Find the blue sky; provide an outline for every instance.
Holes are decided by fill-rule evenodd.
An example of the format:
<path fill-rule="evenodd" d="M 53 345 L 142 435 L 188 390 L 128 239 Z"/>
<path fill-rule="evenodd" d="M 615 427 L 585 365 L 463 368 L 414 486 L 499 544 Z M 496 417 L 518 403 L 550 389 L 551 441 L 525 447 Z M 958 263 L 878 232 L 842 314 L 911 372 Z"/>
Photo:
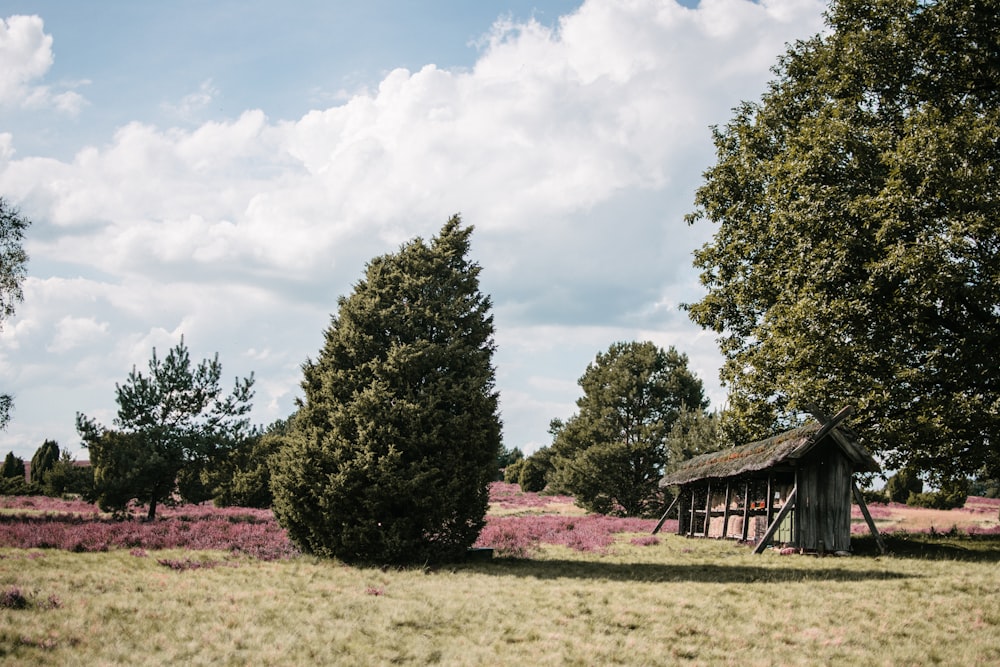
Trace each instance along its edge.
<path fill-rule="evenodd" d="M 618 340 L 648 340 L 686 352 L 716 408 L 725 400 L 716 378 L 720 361 L 713 336 L 692 325 L 678 306 L 701 296 L 690 252 L 709 239 L 713 229 L 683 224 L 702 174 L 713 160 L 710 125 L 725 123 L 741 100 L 758 99 L 785 44 L 820 31 L 823 4 L 812 0 L 707 0 L 692 8 L 667 0 L 536 2 L 77 2 L 0 2 L 0 193 L 31 219 L 25 301 L 0 332 L 0 389 L 16 395 L 12 422 L 0 436 L 0 450 L 29 458 L 46 437 L 85 456 L 73 425 L 78 410 L 110 426 L 115 413 L 114 388 L 135 364 L 144 369 L 153 347 L 165 352 L 183 335 L 195 359 L 218 354 L 227 378 L 256 373 L 255 421 L 265 424 L 292 413 L 305 358 L 315 357 L 338 296 L 348 294 L 369 260 L 416 236 L 431 237 L 454 212 L 476 227 L 472 255 L 482 266 L 481 287 L 493 297 L 498 352 L 495 358 L 506 445 L 530 451 L 548 443 L 548 421 L 572 416 L 580 390 L 576 381 L 596 354 Z"/>

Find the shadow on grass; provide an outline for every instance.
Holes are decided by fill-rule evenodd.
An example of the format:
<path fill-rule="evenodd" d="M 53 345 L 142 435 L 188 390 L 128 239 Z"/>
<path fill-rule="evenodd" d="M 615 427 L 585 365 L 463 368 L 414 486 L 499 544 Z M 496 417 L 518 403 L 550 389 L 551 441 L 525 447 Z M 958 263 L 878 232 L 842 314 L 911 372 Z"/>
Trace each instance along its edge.
<path fill-rule="evenodd" d="M 785 583 L 827 581 L 841 582 L 904 579 L 912 577 L 900 573 L 871 569 L 859 570 L 824 566 L 812 568 L 774 566 L 773 562 L 759 566 L 716 564 L 685 564 L 617 563 L 613 562 L 564 560 L 497 559 L 492 562 L 468 567 L 482 573 L 503 576 L 521 576 L 542 579 L 557 579 L 564 578 L 632 582 L 761 583 Z"/>
<path fill-rule="evenodd" d="M 970 535 L 956 532 L 952 533 L 922 534 L 896 533 L 882 535 L 889 555 L 899 558 L 905 558 L 1000 563 L 1000 535 Z M 854 536 L 851 541 L 856 554 L 860 556 L 878 556 L 878 551 L 874 538 L 870 536 Z"/>

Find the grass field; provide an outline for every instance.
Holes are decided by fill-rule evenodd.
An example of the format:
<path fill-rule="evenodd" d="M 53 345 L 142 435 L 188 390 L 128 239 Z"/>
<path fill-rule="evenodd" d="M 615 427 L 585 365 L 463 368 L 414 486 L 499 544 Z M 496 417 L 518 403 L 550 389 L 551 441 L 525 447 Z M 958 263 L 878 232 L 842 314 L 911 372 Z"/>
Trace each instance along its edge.
<path fill-rule="evenodd" d="M 559 528 L 537 538 L 527 558 L 502 558 L 447 567 L 394 570 L 349 567 L 287 552 L 275 558 L 247 556 L 247 550 L 126 547 L 77 553 L 59 548 L 0 548 L 0 663 L 14 665 L 210 664 L 215 665 L 387 664 L 602 665 L 739 664 L 1000 665 L 1000 535 L 887 535 L 892 555 L 877 557 L 871 539 L 858 536 L 853 558 L 753 555 L 747 547 L 728 542 L 684 539 L 670 534 L 651 540 L 646 529 L 612 534 L 611 543 L 564 539 L 559 532 L 598 531 L 563 500 L 526 497 L 520 514 L 514 497 L 494 503 L 499 518 L 559 516 Z M 163 523 L 196 521 L 173 517 Z"/>

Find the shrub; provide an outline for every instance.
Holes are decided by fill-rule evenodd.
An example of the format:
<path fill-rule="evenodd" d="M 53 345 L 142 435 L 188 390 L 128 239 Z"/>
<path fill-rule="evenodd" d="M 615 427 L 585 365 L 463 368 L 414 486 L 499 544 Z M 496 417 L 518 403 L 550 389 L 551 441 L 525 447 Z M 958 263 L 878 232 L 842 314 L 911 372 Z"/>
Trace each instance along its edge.
<path fill-rule="evenodd" d="M 504 470 L 504 482 L 512 484 L 519 484 L 520 476 L 526 461 L 524 458 L 507 465 Z"/>
<path fill-rule="evenodd" d="M 909 503 L 909 499 L 912 494 L 921 494 L 923 490 L 923 483 L 918 476 L 915 470 L 908 468 L 902 468 L 888 480 L 885 488 L 885 492 L 887 496 L 891 501 L 899 503 Z"/>
<path fill-rule="evenodd" d="M 22 591 L 20 587 L 15 586 L 11 586 L 0 592 L 0 608 L 17 610 L 26 609 L 30 603 L 29 597 Z"/>
<path fill-rule="evenodd" d="M 889 502 L 889 498 L 884 488 L 882 489 L 861 489 L 862 496 L 866 504 L 881 503 Z"/>
<path fill-rule="evenodd" d="M 546 447 L 540 449 L 523 461 L 517 481 L 524 492 L 541 492 L 547 487 L 549 476 L 553 469 L 551 461 L 551 449 Z"/>
<path fill-rule="evenodd" d="M 907 504 L 912 506 L 935 509 L 951 509 L 963 507 L 968 496 L 968 482 L 963 480 L 945 482 L 939 491 L 923 493 L 911 493 L 907 500 Z"/>

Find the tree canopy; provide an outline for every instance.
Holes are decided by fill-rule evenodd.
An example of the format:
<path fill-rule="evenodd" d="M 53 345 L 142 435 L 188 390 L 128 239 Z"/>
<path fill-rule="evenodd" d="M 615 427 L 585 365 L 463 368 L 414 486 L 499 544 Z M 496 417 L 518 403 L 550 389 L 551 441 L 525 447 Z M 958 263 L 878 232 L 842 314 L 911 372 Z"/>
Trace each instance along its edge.
<path fill-rule="evenodd" d="M 182 473 L 199 470 L 224 456 L 238 442 L 250 434 L 250 422 L 246 416 L 251 408 L 253 377 L 237 379 L 231 394 L 224 395 L 220 385 L 222 369 L 217 356 L 194 366 L 183 338 L 160 360 L 154 347 L 146 376 L 134 367 L 123 385 L 116 384 L 117 416 L 114 421 L 115 429 L 107 429 L 81 413 L 77 413 L 77 428 L 90 454 L 98 503 L 105 510 L 124 511 L 132 499 L 148 504 L 148 519 L 154 519 L 158 503 L 170 498 Z"/>
<path fill-rule="evenodd" d="M 775 77 L 759 102 L 741 103 L 729 124 L 714 131 L 718 162 L 706 172 L 689 223 L 705 220 L 718 224 L 713 239 L 694 254 L 707 295 L 687 307 L 693 321 L 716 332 L 726 361 L 720 375 L 730 392 L 726 427 L 736 441 L 762 437 L 799 419 L 812 403 L 830 414 L 849 404 L 856 409 L 854 426 L 890 469 L 909 466 L 941 480 L 1000 466 L 1000 174 L 1000 7 L 995 0 L 838 0 L 827 11 L 828 33 L 792 45 L 773 69 Z"/>
<path fill-rule="evenodd" d="M 593 511 L 634 516 L 650 514 L 662 510 L 659 483 L 668 459 L 667 440 L 674 423 L 685 409 L 704 410 L 707 406 L 702 383 L 687 367 L 687 357 L 672 347 L 665 351 L 651 342 L 619 342 L 611 345 L 607 352 L 599 353 L 578 381 L 584 394 L 577 402 L 579 411 L 564 424 L 556 420 L 551 427 L 554 437 L 550 459 L 553 469 L 549 480 L 555 490 L 574 495 L 578 504 Z"/>
<path fill-rule="evenodd" d="M 405 563 L 452 560 L 463 557 L 484 526 L 489 482 L 495 478 L 502 444 L 492 356 L 495 348 L 491 300 L 479 292 L 479 266 L 467 258 L 472 230 L 454 215 L 429 244 L 418 237 L 395 252 L 371 260 L 351 296 L 340 298 L 318 359 L 304 364 L 304 402 L 272 473 L 275 513 L 294 541 L 305 551 L 350 562 Z"/>
<path fill-rule="evenodd" d="M 4 321 L 15 313 L 16 305 L 23 300 L 22 284 L 26 274 L 27 255 L 23 248 L 24 233 L 30 223 L 17 209 L 9 205 L 4 198 L 0 196 L 0 331 Z M 0 399 L 0 430 L 7 425 L 13 400 L 9 394 L 1 394 Z"/>

